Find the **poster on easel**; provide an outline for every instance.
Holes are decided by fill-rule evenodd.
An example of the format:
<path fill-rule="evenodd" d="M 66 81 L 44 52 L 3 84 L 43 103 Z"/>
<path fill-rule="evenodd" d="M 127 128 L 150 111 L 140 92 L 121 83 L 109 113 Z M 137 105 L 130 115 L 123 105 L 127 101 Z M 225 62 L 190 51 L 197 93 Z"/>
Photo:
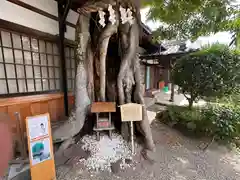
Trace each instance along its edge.
<path fill-rule="evenodd" d="M 55 180 L 56 178 L 55 165 L 54 161 L 53 148 L 51 131 L 51 127 L 49 114 L 43 114 L 41 115 L 29 117 L 26 118 L 26 124 L 28 143 L 29 158 L 30 162 L 31 178 L 33 180 Z"/>

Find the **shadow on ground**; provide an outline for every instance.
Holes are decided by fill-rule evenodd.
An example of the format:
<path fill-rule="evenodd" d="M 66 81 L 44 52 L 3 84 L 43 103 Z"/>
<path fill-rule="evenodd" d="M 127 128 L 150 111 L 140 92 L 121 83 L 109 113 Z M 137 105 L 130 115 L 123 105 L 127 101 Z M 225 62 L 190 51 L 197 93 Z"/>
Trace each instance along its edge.
<path fill-rule="evenodd" d="M 118 179 L 125 180 L 236 180 L 240 179 L 240 156 L 237 152 L 229 151 L 227 148 L 214 144 L 205 151 L 203 151 L 198 147 L 204 142 L 200 140 L 189 139 L 180 133 L 157 121 L 154 121 L 152 125 L 152 129 L 154 140 L 156 144 L 156 152 L 148 154 L 154 161 L 154 163 L 144 159 L 139 153 L 134 157 L 134 161 L 131 167 L 116 174 L 114 174 L 107 172 L 89 172 L 81 163 L 73 166 L 61 166 L 57 168 L 57 172 L 58 180 L 73 180 L 77 179 L 86 180 L 114 180 Z M 138 148 L 138 152 L 140 152 L 141 148 Z"/>

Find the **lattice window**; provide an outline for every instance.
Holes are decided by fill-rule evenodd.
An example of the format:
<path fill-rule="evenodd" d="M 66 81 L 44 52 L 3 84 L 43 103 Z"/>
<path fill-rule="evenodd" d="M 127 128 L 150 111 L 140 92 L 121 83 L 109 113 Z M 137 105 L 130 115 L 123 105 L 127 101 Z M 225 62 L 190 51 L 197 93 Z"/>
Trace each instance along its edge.
<path fill-rule="evenodd" d="M 74 48 L 70 47 L 66 47 L 65 50 L 66 71 L 67 77 L 68 90 L 71 91 L 75 90 L 74 89 L 75 81 L 75 79 L 76 63 L 74 53 Z"/>
<path fill-rule="evenodd" d="M 0 95 L 12 95 L 21 93 L 38 93 L 47 92 L 60 91 L 61 87 L 61 65 L 59 51 L 56 43 L 20 34 L 15 32 L 11 32 L 4 30 L 0 30 Z M 68 89 L 73 90 L 74 86 L 75 72 L 75 68 L 74 49 L 70 47 L 66 47 L 66 68 L 68 83 Z"/>

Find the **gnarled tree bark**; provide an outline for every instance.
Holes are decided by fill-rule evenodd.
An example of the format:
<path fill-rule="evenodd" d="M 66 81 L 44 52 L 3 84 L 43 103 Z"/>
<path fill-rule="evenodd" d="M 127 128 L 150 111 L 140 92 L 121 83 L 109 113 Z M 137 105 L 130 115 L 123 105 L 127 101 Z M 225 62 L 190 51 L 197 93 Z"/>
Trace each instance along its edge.
<path fill-rule="evenodd" d="M 109 40 L 114 33 L 117 33 L 119 22 L 119 17 L 118 15 L 116 16 L 117 20 L 116 23 L 112 25 L 110 21 L 105 28 L 104 28 L 102 33 L 101 34 L 98 42 L 99 48 L 99 52 L 100 70 L 100 101 L 106 101 L 106 60 L 108 48 Z"/>
<path fill-rule="evenodd" d="M 122 31 L 120 31 L 121 35 L 122 50 L 123 54 L 121 63 L 120 70 L 118 77 L 118 86 L 119 104 L 129 103 L 132 99 L 137 103 L 144 105 L 143 90 L 142 92 L 140 65 L 140 61 L 137 55 L 137 50 L 139 42 L 139 27 L 136 18 L 134 22 L 130 27 L 128 32 L 125 31 L 129 28 L 127 25 L 123 26 Z M 147 111 L 145 107 L 143 107 L 143 120 L 137 126 L 140 132 L 144 135 L 145 139 L 145 144 L 146 148 L 150 150 L 154 150 L 155 146 L 153 141 L 148 119 L 147 115 Z M 123 136 L 129 137 L 126 132 L 129 128 L 129 125 L 123 124 L 122 128 L 125 128 L 122 132 Z M 134 85 L 134 89 L 133 98 L 131 97 L 133 87 Z M 124 90 L 124 86 L 126 87 Z"/>
<path fill-rule="evenodd" d="M 53 130 L 53 142 L 59 142 L 66 141 L 65 145 L 69 143 L 67 142 L 72 142 L 72 138 L 79 133 L 83 126 L 86 118 L 89 111 L 89 105 L 91 104 L 89 92 L 89 84 L 92 80 L 91 74 L 87 73 L 87 69 L 91 68 L 88 59 L 91 63 L 92 54 L 91 50 L 88 46 L 89 41 L 91 43 L 88 29 L 90 20 L 87 16 L 80 16 L 79 18 L 77 32 L 76 37 L 78 44 L 78 48 L 76 53 L 77 61 L 78 62 L 77 67 L 75 85 L 75 107 L 67 121 L 61 126 L 57 129 Z"/>
<path fill-rule="evenodd" d="M 134 12 L 134 24 L 125 23 L 127 24 L 119 24 L 121 23 L 119 15 L 119 3 L 121 4 L 120 0 L 114 8 L 116 13 L 116 23 L 112 25 L 110 22 L 107 22 L 107 26 L 101 30 L 97 40 L 94 38 L 88 38 L 83 42 L 78 39 L 79 46 L 84 52 L 82 57 L 78 52 L 78 57 L 82 60 L 79 64 L 76 76 L 76 91 L 75 106 L 76 119 L 75 125 L 77 125 L 72 132 L 65 136 L 71 138 L 78 133 L 81 129 L 85 120 L 89 114 L 89 106 L 92 101 L 100 100 L 101 101 L 110 101 L 115 100 L 120 105 L 132 102 L 138 103 L 144 105 L 144 101 L 141 81 L 140 62 L 137 52 L 139 41 L 139 25 L 138 21 L 139 17 L 137 17 L 139 12 L 131 3 L 126 3 L 122 6 L 131 8 Z M 140 122 L 135 122 L 139 130 L 144 136 L 146 149 L 153 150 L 155 147 L 153 141 L 146 108 L 143 106 L 143 120 Z M 108 57 L 108 50 L 112 48 L 118 48 L 116 47 L 112 47 L 108 48 L 112 36 L 117 33 L 113 40 L 119 44 L 121 54 L 116 53 L 113 57 Z M 122 131 L 123 135 L 129 136 L 130 133 L 128 124 L 124 124 L 122 127 Z M 112 64 L 115 68 L 108 66 L 107 62 L 112 62 Z M 110 92 L 106 98 L 106 89 L 109 93 Z M 114 69 L 107 69 L 107 67 L 112 68 Z M 93 22 L 97 22 L 96 18 Z M 118 63 L 113 61 L 121 61 Z M 120 115 L 116 118 L 120 119 Z M 105 76 L 107 72 L 108 77 Z M 95 55 L 92 54 L 96 51 Z M 92 49 L 93 46 L 96 49 Z M 108 88 L 105 88 L 107 84 Z"/>
<path fill-rule="evenodd" d="M 136 56 L 138 45 L 137 41 L 138 37 L 136 37 L 136 34 L 133 34 L 137 32 L 134 25 L 133 25 L 129 28 L 129 32 L 125 32 L 126 28 L 128 28 L 127 25 L 125 25 L 122 32 L 121 33 L 121 37 L 122 47 L 124 48 L 122 51 L 123 53 L 121 61 L 120 70 L 118 75 L 117 84 L 118 88 L 119 104 L 121 105 L 125 103 L 124 86 L 123 81 L 126 76 L 127 79 L 126 75 L 128 71 L 129 69 L 130 71 L 130 66 L 132 63 L 132 59 Z"/>

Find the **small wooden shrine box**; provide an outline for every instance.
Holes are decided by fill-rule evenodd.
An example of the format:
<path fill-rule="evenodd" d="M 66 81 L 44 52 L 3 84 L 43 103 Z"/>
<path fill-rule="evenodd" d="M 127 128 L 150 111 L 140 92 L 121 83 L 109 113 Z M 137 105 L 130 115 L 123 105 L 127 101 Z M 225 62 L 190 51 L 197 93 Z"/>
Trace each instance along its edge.
<path fill-rule="evenodd" d="M 100 131 L 108 130 L 110 138 L 111 138 L 112 130 L 114 129 L 114 125 L 111 120 L 111 114 L 112 112 L 116 112 L 116 106 L 115 102 L 94 102 L 91 106 L 91 111 L 92 113 L 96 113 L 96 123 L 94 127 L 94 131 L 98 132 L 97 133 L 97 140 L 100 140 Z"/>

